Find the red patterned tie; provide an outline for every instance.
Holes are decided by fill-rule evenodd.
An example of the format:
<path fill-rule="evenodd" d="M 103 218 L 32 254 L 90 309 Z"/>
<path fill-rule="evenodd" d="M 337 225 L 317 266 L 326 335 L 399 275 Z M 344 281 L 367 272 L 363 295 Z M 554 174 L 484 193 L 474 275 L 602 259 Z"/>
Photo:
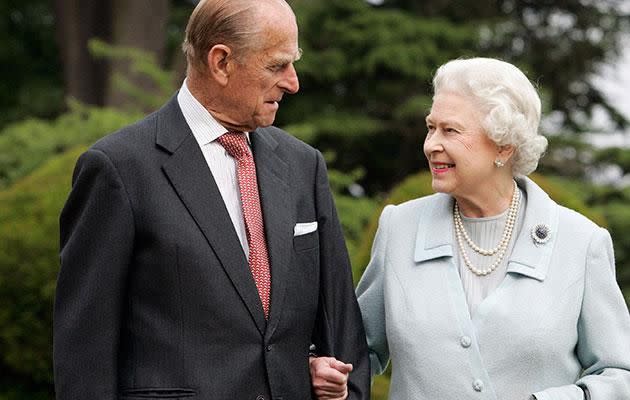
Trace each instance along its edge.
<path fill-rule="evenodd" d="M 268 318 L 269 312 L 271 281 L 268 253 L 263 221 L 254 160 L 249 148 L 245 134 L 241 132 L 229 132 L 218 138 L 219 142 L 237 162 L 237 173 L 243 214 L 249 250 L 249 264 L 263 307 L 265 318 Z"/>

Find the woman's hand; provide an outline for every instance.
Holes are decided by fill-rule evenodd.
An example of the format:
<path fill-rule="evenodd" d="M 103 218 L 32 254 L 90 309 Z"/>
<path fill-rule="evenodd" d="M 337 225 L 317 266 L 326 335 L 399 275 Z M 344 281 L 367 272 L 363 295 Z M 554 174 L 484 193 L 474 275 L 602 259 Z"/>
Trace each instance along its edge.
<path fill-rule="evenodd" d="M 343 400 L 347 398 L 348 394 L 348 389 L 347 385 L 349 374 L 353 368 L 352 364 L 347 364 L 335 359 L 334 357 L 310 357 L 309 360 L 311 379 L 313 390 L 318 400 Z"/>

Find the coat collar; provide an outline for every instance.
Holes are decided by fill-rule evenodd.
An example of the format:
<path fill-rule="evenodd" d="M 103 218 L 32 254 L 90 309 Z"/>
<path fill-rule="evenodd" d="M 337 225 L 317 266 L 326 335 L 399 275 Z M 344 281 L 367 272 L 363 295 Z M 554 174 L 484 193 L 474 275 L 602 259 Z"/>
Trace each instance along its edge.
<path fill-rule="evenodd" d="M 507 272 L 520 274 L 541 281 L 545 279 L 549 266 L 553 249 L 557 238 L 559 207 L 539 186 L 530 179 L 525 177 L 516 178 L 518 186 L 526 193 L 527 201 L 524 219 L 513 249 L 508 261 Z M 453 207 L 453 197 L 443 194 L 432 195 L 426 218 L 422 218 L 417 233 L 413 260 L 417 263 L 442 257 L 453 257 L 457 248 L 454 242 L 452 211 Z M 551 234 L 550 238 L 545 244 L 536 244 L 532 237 L 532 229 L 540 223 L 548 226 Z"/>

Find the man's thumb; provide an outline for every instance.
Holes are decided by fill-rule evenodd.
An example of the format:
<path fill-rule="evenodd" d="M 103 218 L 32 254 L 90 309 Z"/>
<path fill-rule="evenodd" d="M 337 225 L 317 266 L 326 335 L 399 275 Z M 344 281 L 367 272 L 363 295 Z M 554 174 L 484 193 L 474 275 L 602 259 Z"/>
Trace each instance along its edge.
<path fill-rule="evenodd" d="M 336 369 L 340 372 L 345 373 L 343 374 L 350 373 L 353 369 L 353 365 L 348 363 L 342 363 L 344 362 L 335 359 L 331 366 Z"/>

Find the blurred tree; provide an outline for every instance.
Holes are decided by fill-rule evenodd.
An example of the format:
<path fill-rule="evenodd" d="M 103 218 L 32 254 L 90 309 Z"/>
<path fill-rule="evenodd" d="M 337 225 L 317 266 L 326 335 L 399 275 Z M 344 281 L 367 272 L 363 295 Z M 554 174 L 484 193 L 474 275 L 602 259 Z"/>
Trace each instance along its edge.
<path fill-rule="evenodd" d="M 290 131 L 321 148 L 337 153 L 335 167 L 347 172 L 364 165 L 365 173 L 361 182 L 370 194 L 386 191 L 410 173 L 426 164 L 420 150 L 425 131 L 424 117 L 430 105 L 430 80 L 437 66 L 452 58 L 475 55 L 500 57 L 518 65 L 539 85 L 547 111 L 555 110 L 562 120 L 559 127 L 573 137 L 576 131 L 589 129 L 588 116 L 595 108 L 602 108 L 621 126 L 627 122 L 608 102 L 590 79 L 600 66 L 614 59 L 620 46 L 620 33 L 627 29 L 630 16 L 622 14 L 616 1 L 590 2 L 575 0 L 535 2 L 531 1 L 495 0 L 454 2 L 440 0 L 424 1 L 386 0 L 379 7 L 360 0 L 302 1 L 292 0 L 301 30 L 300 43 L 305 55 L 296 66 L 301 80 L 301 94 L 286 99 L 278 117 L 280 123 L 289 126 Z"/>
<path fill-rule="evenodd" d="M 122 74 L 114 76 L 120 91 L 134 102 L 122 111 L 117 111 L 112 108 L 101 108 L 84 105 L 74 100 L 69 103 L 70 110 L 52 122 L 39 119 L 29 119 L 9 125 L 0 131 L 0 189 L 29 174 L 52 156 L 64 152 L 78 144 L 90 144 L 105 135 L 142 118 L 144 109 L 156 109 L 166 102 L 175 90 L 171 72 L 160 67 L 151 53 L 136 49 L 112 46 L 97 40 L 91 40 L 90 45 L 91 50 L 97 58 L 125 61 L 135 73 L 139 75 L 155 89 L 148 93 Z"/>
<path fill-rule="evenodd" d="M 52 39 L 54 30 L 54 20 L 48 0 L 5 0 L 0 3 L 0 63 L 3 67 L 3 72 L 0 78 L 0 127 L 10 122 L 18 120 L 27 116 L 48 117 L 56 115 L 63 107 L 63 94 L 57 49 Z"/>
<path fill-rule="evenodd" d="M 88 104 L 112 106 L 123 108 L 129 105 L 132 101 L 123 91 L 119 90 L 116 79 L 109 79 L 112 75 L 121 74 L 134 81 L 135 85 L 147 91 L 155 90 L 148 81 L 130 69 L 126 60 L 112 59 L 107 63 L 97 61 L 91 55 L 87 46 L 89 39 L 99 38 L 115 45 L 138 48 L 153 53 L 160 62 L 164 60 L 166 39 L 166 27 L 169 17 L 170 0 L 116 0 L 112 1 L 92 0 L 55 0 L 54 5 L 56 21 L 57 43 L 60 48 L 67 96 Z"/>
<path fill-rule="evenodd" d="M 93 37 L 109 38 L 111 29 L 109 24 L 110 14 L 107 3 L 99 0 L 54 0 L 54 9 L 56 42 L 59 49 L 66 95 L 87 104 L 104 105 L 103 96 L 106 85 L 106 65 L 93 59 L 89 53 L 86 42 Z"/>
<path fill-rule="evenodd" d="M 491 0 L 466 0 L 457 2 L 438 0 L 420 2 L 412 0 L 384 0 L 383 8 L 403 9 L 423 17 L 444 18 L 454 23 L 475 23 L 479 26 L 477 50 L 480 54 L 493 55 L 514 63 L 527 66 L 528 76 L 546 88 L 550 109 L 560 111 L 566 119 L 566 124 L 574 130 L 584 129 L 585 116 L 591 116 L 595 107 L 602 107 L 619 127 L 627 125 L 628 121 L 606 98 L 590 78 L 597 73 L 599 68 L 619 55 L 622 44 L 622 33 L 629 31 L 630 15 L 622 0 L 586 1 L 579 0 L 543 1 Z"/>
<path fill-rule="evenodd" d="M 115 0 L 105 2 L 111 5 L 111 43 L 116 46 L 140 49 L 153 55 L 159 65 L 164 65 L 167 36 L 167 25 L 170 13 L 170 0 Z M 112 78 L 117 75 L 124 76 L 128 79 L 133 80 L 137 88 L 147 93 L 155 93 L 157 89 L 153 84 L 152 80 L 146 78 L 131 67 L 129 61 L 123 58 L 110 59 L 110 77 L 105 95 L 105 105 L 125 108 L 134 104 L 134 98 L 130 98 L 125 90 L 120 90 L 117 80 Z"/>
<path fill-rule="evenodd" d="M 87 44 L 90 38 L 100 38 L 114 44 L 142 49 L 152 53 L 162 66 L 175 66 L 177 80 L 182 81 L 185 62 L 180 50 L 185 24 L 194 4 L 189 0 L 141 0 L 108 2 L 95 0 L 78 1 L 70 0 L 5 0 L 0 3 L 0 60 L 4 72 L 0 79 L 0 129 L 6 124 L 27 117 L 53 118 L 65 110 L 64 96 L 74 98 L 87 104 L 97 105 L 110 104 L 124 107 L 130 103 L 127 93 L 120 92 L 116 80 L 109 76 L 123 76 L 142 88 L 156 89 L 142 75 L 130 70 L 127 60 L 97 60 L 90 54 Z"/>
<path fill-rule="evenodd" d="M 475 47 L 477 26 L 469 24 L 453 24 L 441 18 L 426 19 L 401 10 L 388 10 L 372 8 L 362 0 L 331 0 L 327 1 L 292 1 L 301 31 L 300 45 L 304 51 L 303 59 L 296 64 L 301 84 L 300 94 L 284 99 L 277 121 L 292 133 L 323 149 L 336 154 L 334 166 L 344 171 L 351 171 L 360 166 L 367 166 L 362 183 L 367 186 L 369 193 L 387 190 L 391 185 L 422 165 L 421 144 L 425 113 L 430 103 L 430 79 L 435 67 L 449 59 L 468 54 Z"/>

